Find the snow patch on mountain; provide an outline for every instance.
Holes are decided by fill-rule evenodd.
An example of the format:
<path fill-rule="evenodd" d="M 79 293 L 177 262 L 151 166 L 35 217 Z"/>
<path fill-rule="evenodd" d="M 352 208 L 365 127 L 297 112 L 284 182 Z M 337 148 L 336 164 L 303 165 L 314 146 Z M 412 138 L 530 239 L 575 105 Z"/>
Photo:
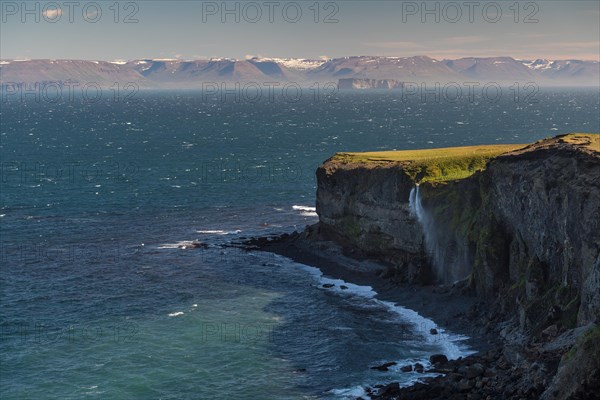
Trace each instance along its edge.
<path fill-rule="evenodd" d="M 253 58 L 254 61 L 259 62 L 274 62 L 284 66 L 289 69 L 302 70 L 310 70 L 315 69 L 321 66 L 327 62 L 327 60 L 320 60 L 297 58 Z"/>
<path fill-rule="evenodd" d="M 555 61 L 544 59 L 538 59 L 534 61 L 520 60 L 522 64 L 529 68 L 533 70 L 546 70 L 555 68 L 557 66 Z"/>

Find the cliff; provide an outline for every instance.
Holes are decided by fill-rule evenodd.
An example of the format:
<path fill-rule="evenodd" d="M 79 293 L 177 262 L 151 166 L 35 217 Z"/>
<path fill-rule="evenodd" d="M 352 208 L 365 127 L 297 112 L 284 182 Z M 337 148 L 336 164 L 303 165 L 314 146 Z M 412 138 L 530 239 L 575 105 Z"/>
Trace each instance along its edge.
<path fill-rule="evenodd" d="M 471 176 L 476 172 L 483 169 L 489 159 L 512 150 L 523 147 L 523 145 L 498 145 L 494 146 L 477 146 L 446 149 L 367 153 L 340 153 L 325 162 L 317 171 L 317 211 L 320 221 L 320 230 L 326 235 L 347 246 L 359 249 L 368 255 L 376 257 L 394 266 L 388 271 L 400 280 L 426 283 L 436 279 L 430 262 L 425 255 L 424 228 L 409 205 L 409 197 L 416 183 L 430 182 L 434 183 L 447 182 Z M 455 280 L 467 277 L 453 273 L 447 278 Z"/>
<path fill-rule="evenodd" d="M 590 388 L 598 384 L 597 374 L 600 349 L 597 345 L 597 327 L 600 317 L 600 134 L 572 134 L 544 140 L 530 145 L 496 146 L 375 153 L 341 153 L 326 161 L 318 170 L 317 208 L 320 234 L 345 246 L 379 258 L 389 264 L 389 275 L 400 281 L 451 283 L 465 278 L 474 292 L 487 302 L 493 321 L 511 321 L 501 333 L 514 341 L 550 340 L 584 326 L 595 326 L 586 337 L 566 346 L 556 376 L 544 393 L 543 399 L 566 399 L 593 393 Z M 564 386 L 574 376 L 577 380 Z"/>

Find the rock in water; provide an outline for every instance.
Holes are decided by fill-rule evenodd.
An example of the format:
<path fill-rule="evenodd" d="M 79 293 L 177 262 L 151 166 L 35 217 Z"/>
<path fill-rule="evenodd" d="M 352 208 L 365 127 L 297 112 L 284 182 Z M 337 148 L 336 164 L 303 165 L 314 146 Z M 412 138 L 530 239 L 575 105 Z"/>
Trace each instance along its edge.
<path fill-rule="evenodd" d="M 389 367 L 396 365 L 398 364 L 395 362 L 388 362 L 381 365 L 372 367 L 371 368 L 371 369 L 381 371 L 388 371 Z"/>
<path fill-rule="evenodd" d="M 416 363 L 414 367 L 414 370 L 418 373 L 423 373 L 424 371 L 424 366 L 422 364 L 418 363 Z"/>
<path fill-rule="evenodd" d="M 441 364 L 446 363 L 448 362 L 448 358 L 443 354 L 435 354 L 431 356 L 430 357 L 429 359 L 432 364 Z"/>

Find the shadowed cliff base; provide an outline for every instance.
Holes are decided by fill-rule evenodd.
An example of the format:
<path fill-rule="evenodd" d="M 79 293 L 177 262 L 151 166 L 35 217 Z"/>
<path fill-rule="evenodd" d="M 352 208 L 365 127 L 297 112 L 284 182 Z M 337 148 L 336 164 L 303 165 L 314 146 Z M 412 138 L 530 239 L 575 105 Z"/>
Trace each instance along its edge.
<path fill-rule="evenodd" d="M 354 279 L 371 279 L 370 285 L 384 287 L 378 279 L 385 278 L 389 287 L 381 292 L 392 299 L 396 290 L 399 303 L 460 331 L 461 324 L 476 326 L 480 344 L 495 345 L 494 335 L 503 342 L 498 348 L 439 367 L 446 375 L 405 390 L 395 386 L 371 389 L 372 398 L 591 399 L 599 397 L 600 345 L 597 333 L 600 313 L 600 134 L 570 134 L 510 148 L 480 147 L 380 153 L 341 153 L 326 161 L 318 170 L 317 210 L 320 222 L 301 235 L 260 245 L 262 249 L 281 253 L 302 262 L 316 264 L 332 275 L 348 274 L 346 260 L 333 269 L 321 264 L 322 254 L 332 241 L 345 249 L 344 254 L 358 258 Z M 380 273 L 360 271 L 366 258 L 378 260 Z M 462 297 L 468 311 L 442 316 L 441 309 L 452 312 L 461 300 L 449 300 L 453 296 Z M 456 274 L 446 272 L 467 267 L 463 281 L 455 284 Z M 430 226 L 425 226 L 418 214 L 427 213 Z M 417 188 L 421 210 L 414 211 Z M 452 293 L 448 298 L 437 295 L 438 291 Z M 417 294 L 412 304 L 408 293 Z M 476 373 L 467 371 L 476 364 Z M 427 229 L 433 230 L 434 234 L 424 234 Z"/>

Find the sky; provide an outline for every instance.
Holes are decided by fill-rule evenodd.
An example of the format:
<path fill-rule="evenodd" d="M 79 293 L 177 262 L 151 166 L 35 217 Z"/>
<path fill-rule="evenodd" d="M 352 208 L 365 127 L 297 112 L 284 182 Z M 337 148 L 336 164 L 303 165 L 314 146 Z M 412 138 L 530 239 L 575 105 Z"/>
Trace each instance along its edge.
<path fill-rule="evenodd" d="M 494 1 L 314 1 L 176 1 L 154 0 L 132 1 L 0 1 L 0 59 L 47 59 L 126 60 L 148 58 L 197 59 L 219 57 L 242 59 L 255 56 L 289 58 L 330 58 L 358 55 L 403 56 L 426 55 L 438 59 L 468 57 L 510 56 L 521 59 L 575 59 L 598 60 L 600 56 L 600 1 L 541 0 L 535 1 L 498 0 Z"/>

